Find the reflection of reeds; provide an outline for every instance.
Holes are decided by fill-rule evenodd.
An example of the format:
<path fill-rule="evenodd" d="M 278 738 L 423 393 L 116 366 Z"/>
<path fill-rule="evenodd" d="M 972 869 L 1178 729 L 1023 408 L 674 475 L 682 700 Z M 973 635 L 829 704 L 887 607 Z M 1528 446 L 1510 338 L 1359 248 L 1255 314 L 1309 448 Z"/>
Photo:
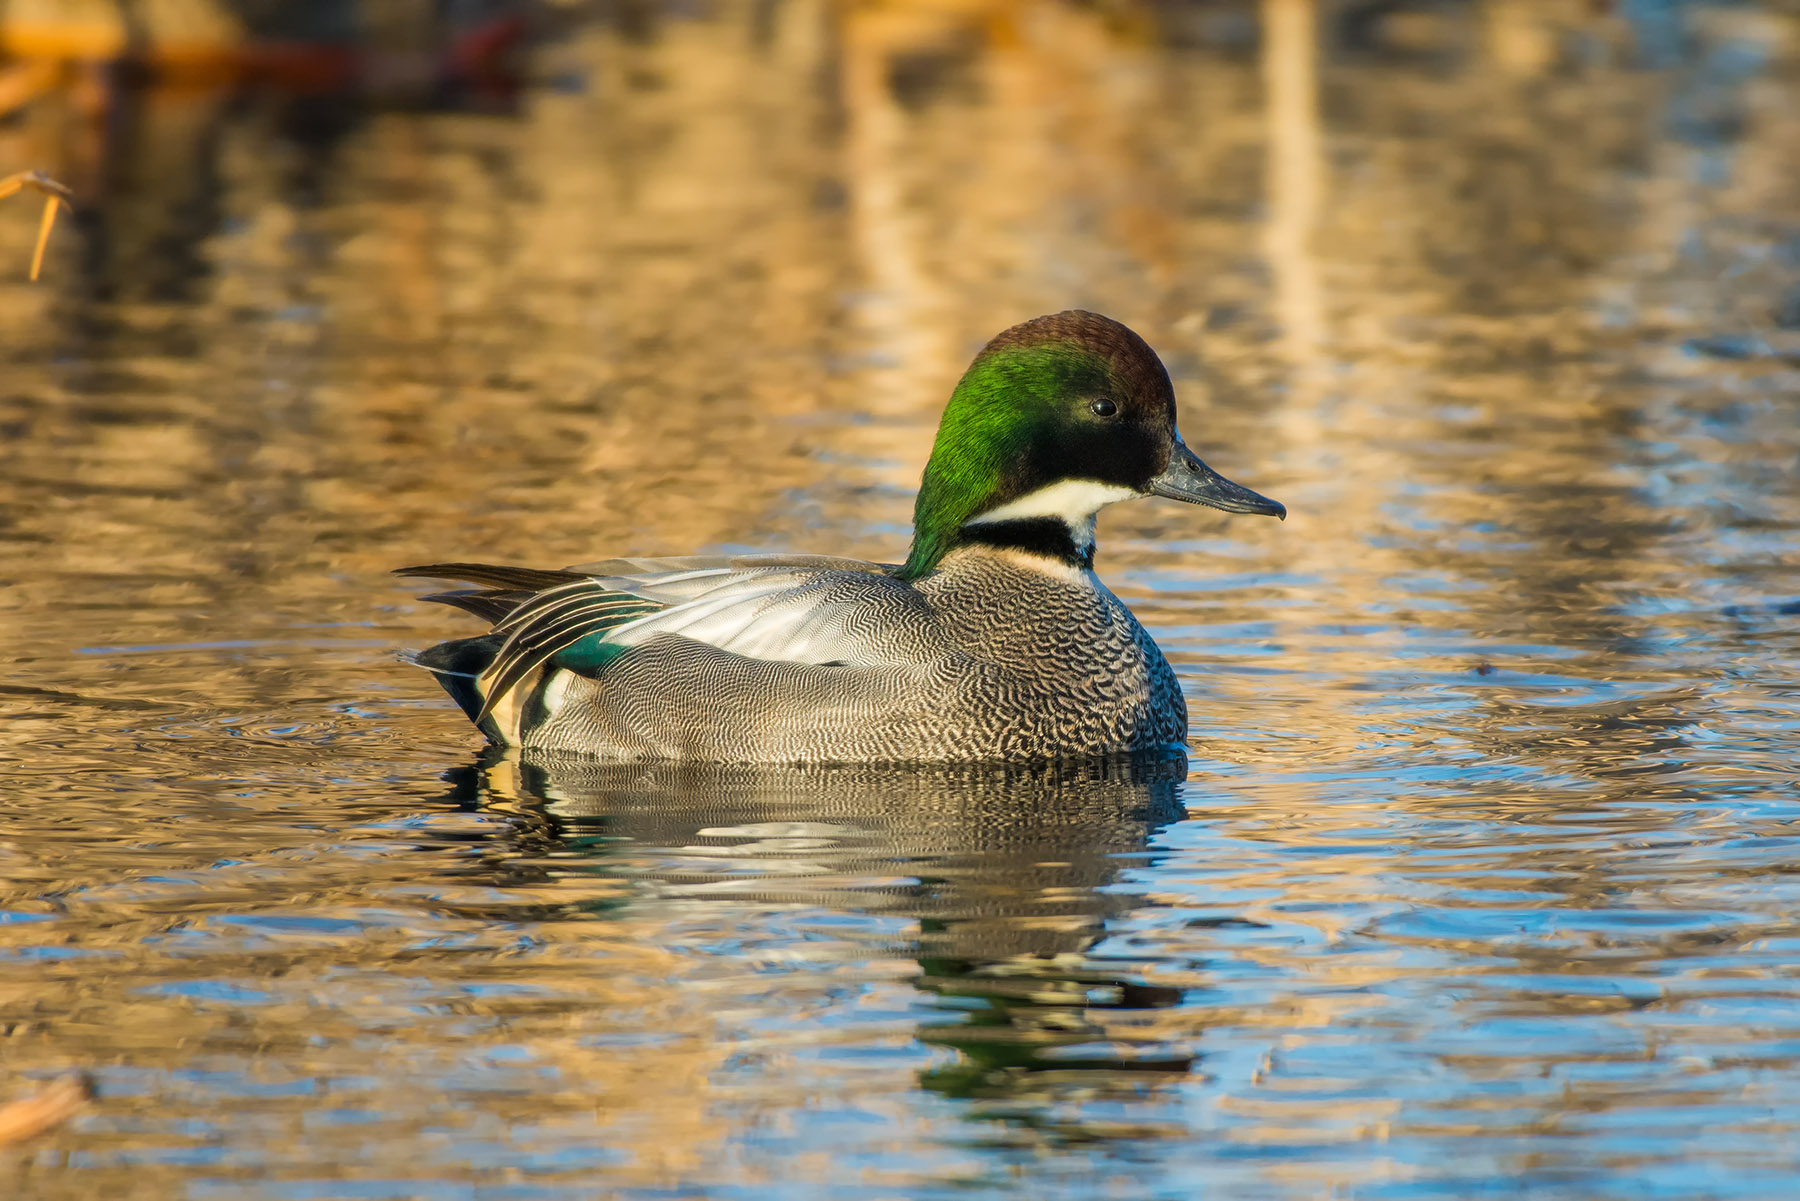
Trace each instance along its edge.
<path fill-rule="evenodd" d="M 486 3 L 446 5 L 429 0 L 309 0 L 305 4 L 253 3 L 230 0 L 11 0 L 0 4 L 0 56 L 21 64 L 35 86 L 22 90 L 0 78 L 0 113 L 8 112 L 8 100 L 38 95 L 59 80 L 78 74 L 63 67 L 125 66 L 131 74 L 182 87 L 247 86 L 318 93 L 358 92 L 401 100 L 424 100 L 440 82 L 493 83 L 506 73 L 505 60 L 525 31 L 532 0 L 490 0 Z"/>
<path fill-rule="evenodd" d="M 1273 309 L 1280 326 L 1284 351 L 1302 393 L 1316 386 L 1317 358 L 1324 335 L 1324 310 L 1317 262 L 1312 242 L 1319 219 L 1322 184 L 1322 155 L 1317 77 L 1316 17 L 1314 0 L 1263 0 L 1263 80 L 1267 95 L 1267 209 L 1265 247 L 1273 278 Z"/>
<path fill-rule="evenodd" d="M 0 7 L 0 50 L 17 58 L 56 61 L 101 62 L 127 57 L 168 65 L 179 64 L 192 67 L 227 59 L 241 46 L 247 31 L 228 5 L 217 0 L 14 0 Z"/>

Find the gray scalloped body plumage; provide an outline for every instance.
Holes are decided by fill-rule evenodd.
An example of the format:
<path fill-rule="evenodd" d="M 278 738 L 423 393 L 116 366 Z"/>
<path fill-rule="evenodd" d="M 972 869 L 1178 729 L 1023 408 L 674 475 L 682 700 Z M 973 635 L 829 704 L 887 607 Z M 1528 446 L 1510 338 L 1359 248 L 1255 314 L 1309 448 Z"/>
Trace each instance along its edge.
<path fill-rule="evenodd" d="M 1153 494 L 1235 511 L 1286 515 L 1281 506 L 1220 477 L 1191 454 L 1175 429 L 1173 391 L 1156 355 L 1125 326 L 1078 311 L 1038 319 L 1004 332 L 978 355 L 946 410 L 916 509 L 914 550 L 904 566 L 811 555 L 609 560 L 556 571 L 444 563 L 403 571 L 466 581 L 478 587 L 434 596 L 493 622 L 488 634 L 441 644 L 417 656 L 495 743 L 620 759 L 680 759 L 722 762 L 1014 761 L 1175 748 L 1186 743 L 1187 713 L 1177 680 L 1153 638 L 1092 571 L 1094 514 L 1104 503 Z"/>

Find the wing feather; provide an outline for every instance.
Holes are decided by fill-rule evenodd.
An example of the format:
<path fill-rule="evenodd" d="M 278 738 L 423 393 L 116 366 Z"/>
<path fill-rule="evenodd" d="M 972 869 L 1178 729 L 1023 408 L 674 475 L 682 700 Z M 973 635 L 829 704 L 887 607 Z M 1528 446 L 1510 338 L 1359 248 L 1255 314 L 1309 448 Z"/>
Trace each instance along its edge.
<path fill-rule="evenodd" d="M 532 596 L 529 592 L 494 589 L 468 589 L 431 594 L 420 597 L 421 601 L 445 604 L 462 610 L 493 624 L 501 622 Z"/>
<path fill-rule="evenodd" d="M 596 604 L 644 605 L 645 599 L 609 588 L 601 581 L 589 579 L 538 593 L 496 625 L 496 630 L 515 629 L 526 623 L 552 620 L 565 609 L 586 608 Z"/>
<path fill-rule="evenodd" d="M 607 640 L 623 645 L 640 645 L 664 634 L 680 636 L 752 658 L 793 663 L 895 664 L 917 662 L 937 627 L 933 612 L 920 594 L 905 582 L 877 572 L 795 572 L 776 570 L 715 588 L 694 601 L 669 607 L 614 631 Z"/>
<path fill-rule="evenodd" d="M 932 655 L 936 627 L 925 600 L 889 566 L 859 560 L 817 555 L 739 555 L 702 557 L 609 559 L 557 571 L 467 563 L 442 563 L 402 569 L 397 574 L 456 579 L 478 585 L 479 589 L 432 596 L 489 620 L 500 645 L 474 682 L 480 694 L 479 725 L 560 652 L 596 633 L 615 646 L 637 646 L 664 635 L 678 636 L 751 658 L 779 662 L 822 664 L 911 663 Z"/>
<path fill-rule="evenodd" d="M 747 572 L 780 568 L 808 571 L 865 571 L 887 573 L 897 570 L 894 566 L 846 557 L 825 555 L 768 553 L 706 556 L 613 558 L 568 566 L 565 571 L 592 576 L 633 578 L 689 572 L 725 570 Z"/>
<path fill-rule="evenodd" d="M 455 580 L 503 590 L 522 590 L 535 593 L 564 584 L 579 582 L 588 578 L 583 573 L 497 565 L 452 562 L 396 568 L 392 575 Z"/>
<path fill-rule="evenodd" d="M 897 569 L 890 566 L 856 559 L 817 555 L 751 555 L 601 560 L 567 569 L 604 580 L 609 587 L 676 606 L 705 596 L 717 589 L 741 585 L 772 586 L 777 579 L 785 579 L 790 586 L 801 583 L 823 572 L 855 572 L 884 577 Z"/>
<path fill-rule="evenodd" d="M 520 606 L 505 622 L 508 637 L 481 676 L 483 703 L 477 722 L 486 717 L 514 689 L 554 655 L 593 633 L 601 633 L 659 610 L 660 604 L 615 592 L 590 581 L 584 595 L 576 594 L 577 585 L 556 589 Z"/>

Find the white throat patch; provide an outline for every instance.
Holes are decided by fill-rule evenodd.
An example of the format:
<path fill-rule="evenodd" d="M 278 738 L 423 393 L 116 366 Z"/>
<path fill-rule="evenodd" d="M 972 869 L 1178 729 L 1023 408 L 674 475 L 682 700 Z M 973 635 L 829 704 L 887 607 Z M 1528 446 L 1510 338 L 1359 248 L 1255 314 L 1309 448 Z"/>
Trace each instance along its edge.
<path fill-rule="evenodd" d="M 964 525 L 971 524 L 1046 517 L 1062 519 L 1073 531 L 1083 531 L 1091 540 L 1094 517 L 1098 510 L 1106 505 L 1142 495 L 1134 490 L 1093 480 L 1068 479 L 1039 489 L 969 519 Z"/>

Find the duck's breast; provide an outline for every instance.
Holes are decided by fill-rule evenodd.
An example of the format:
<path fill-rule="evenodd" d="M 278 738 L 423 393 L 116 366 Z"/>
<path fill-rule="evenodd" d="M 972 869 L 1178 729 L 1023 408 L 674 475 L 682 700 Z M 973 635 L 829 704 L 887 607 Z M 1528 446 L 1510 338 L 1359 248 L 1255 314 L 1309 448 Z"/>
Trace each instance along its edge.
<path fill-rule="evenodd" d="M 1010 716 L 1019 741 L 1053 743 L 1088 752 L 1182 744 L 1186 736 L 1186 710 L 1176 678 L 1154 640 L 1126 606 L 1089 571 L 1015 563 L 1000 555 L 983 555 L 971 563 L 954 563 L 920 588 L 934 604 L 945 634 L 984 668 L 973 677 L 972 707 Z"/>

